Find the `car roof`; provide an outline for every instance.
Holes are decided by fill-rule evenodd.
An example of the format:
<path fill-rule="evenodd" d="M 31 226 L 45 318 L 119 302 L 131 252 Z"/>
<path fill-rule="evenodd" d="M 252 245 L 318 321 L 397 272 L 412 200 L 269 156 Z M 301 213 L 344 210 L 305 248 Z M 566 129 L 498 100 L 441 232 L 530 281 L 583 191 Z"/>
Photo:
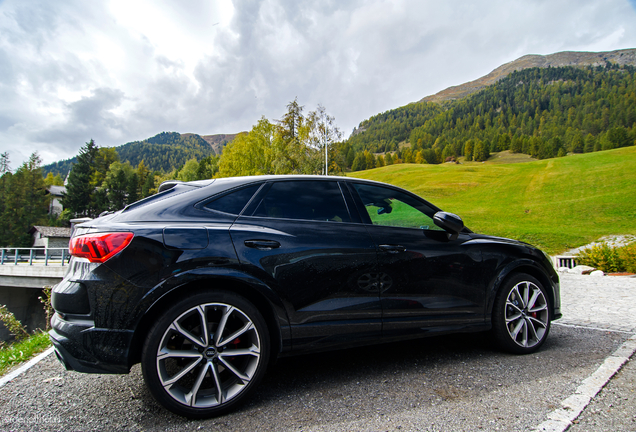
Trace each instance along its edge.
<path fill-rule="evenodd" d="M 230 184 L 233 186 L 238 186 L 244 184 L 266 181 L 282 181 L 307 180 L 330 181 L 352 181 L 396 187 L 396 186 L 386 183 L 371 180 L 342 176 L 335 176 L 295 174 L 286 174 L 284 175 L 266 175 L 244 176 L 218 178 L 208 184 L 202 185 L 205 187 L 212 187 L 216 188 L 222 185 L 225 186 Z M 200 181 L 183 183 L 186 184 L 201 187 Z"/>

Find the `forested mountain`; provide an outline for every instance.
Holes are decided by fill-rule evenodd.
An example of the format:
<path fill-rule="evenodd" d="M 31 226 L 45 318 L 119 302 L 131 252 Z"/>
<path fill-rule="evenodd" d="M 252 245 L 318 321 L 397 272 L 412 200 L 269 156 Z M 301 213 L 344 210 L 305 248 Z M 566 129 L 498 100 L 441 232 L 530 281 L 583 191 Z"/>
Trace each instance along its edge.
<path fill-rule="evenodd" d="M 578 52 L 568 51 L 545 55 L 527 55 L 498 67 L 488 74 L 476 80 L 448 88 L 437 93 L 423 98 L 419 102 L 442 102 L 448 100 L 460 99 L 478 91 L 506 77 L 512 72 L 530 68 L 538 67 L 542 68 L 576 66 L 574 67 L 603 66 L 607 63 L 636 66 L 636 49 L 625 49 L 608 52 Z"/>
<path fill-rule="evenodd" d="M 142 159 L 149 169 L 161 171 L 165 172 L 182 165 L 188 160 L 192 158 L 200 159 L 215 154 L 212 148 L 201 136 L 194 134 L 181 134 L 174 132 L 163 132 L 144 141 L 133 142 L 115 148 L 122 162 L 128 161 L 135 167 Z"/>
<path fill-rule="evenodd" d="M 142 141 L 134 141 L 114 148 L 118 155 L 121 162 L 129 161 L 135 167 L 143 160 L 146 167 L 152 171 L 168 172 L 183 165 L 192 158 L 201 159 L 205 157 L 221 153 L 223 147 L 234 138 L 237 134 L 225 134 L 201 136 L 193 133 L 180 134 L 176 132 L 163 132 L 155 136 Z M 51 171 L 54 176 L 58 174 L 64 178 L 70 170 L 72 165 L 76 162 L 76 157 L 43 166 L 42 170 L 45 175 Z"/>
<path fill-rule="evenodd" d="M 603 66 L 544 68 L 532 68 L 513 72 L 496 83 L 462 99 L 442 103 L 418 102 L 374 116 L 360 124 L 359 132 L 348 139 L 348 143 L 357 153 L 364 150 L 375 153 L 395 150 L 397 142 L 406 141 L 410 146 L 407 157 L 413 162 L 418 152 L 427 163 L 439 163 L 449 158 L 465 156 L 467 160 L 486 160 L 489 152 L 507 150 L 526 153 L 538 158 L 547 158 L 565 155 L 569 152 L 587 152 L 633 145 L 636 138 L 636 67 L 608 63 Z M 480 155 L 475 151 L 480 146 Z"/>

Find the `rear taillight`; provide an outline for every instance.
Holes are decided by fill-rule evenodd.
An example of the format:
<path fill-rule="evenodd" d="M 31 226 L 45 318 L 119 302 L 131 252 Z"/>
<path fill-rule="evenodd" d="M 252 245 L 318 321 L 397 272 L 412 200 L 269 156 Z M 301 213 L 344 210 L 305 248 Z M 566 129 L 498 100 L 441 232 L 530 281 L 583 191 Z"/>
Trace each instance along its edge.
<path fill-rule="evenodd" d="M 128 232 L 115 232 L 113 233 L 102 233 L 88 234 L 72 238 L 69 245 L 69 250 L 71 255 L 76 257 L 87 258 L 90 262 L 97 263 L 104 263 L 116 254 L 122 251 L 131 241 L 134 235 Z"/>

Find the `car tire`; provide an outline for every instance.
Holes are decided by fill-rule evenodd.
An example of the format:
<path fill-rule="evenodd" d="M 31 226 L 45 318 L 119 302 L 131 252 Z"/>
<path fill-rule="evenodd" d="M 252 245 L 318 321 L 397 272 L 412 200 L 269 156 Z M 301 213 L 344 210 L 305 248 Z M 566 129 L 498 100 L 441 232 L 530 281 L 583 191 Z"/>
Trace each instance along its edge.
<path fill-rule="evenodd" d="M 498 346 L 503 350 L 517 354 L 529 354 L 538 350 L 548 337 L 552 318 L 548 295 L 542 284 L 535 278 L 527 274 L 519 273 L 508 278 L 502 286 L 495 299 L 492 317 L 494 338 Z"/>
<path fill-rule="evenodd" d="M 233 409 L 245 399 L 258 384 L 265 372 L 270 354 L 270 342 L 266 324 L 261 314 L 249 301 L 233 293 L 222 291 L 212 291 L 192 294 L 166 309 L 149 331 L 142 350 L 142 371 L 147 387 L 158 402 L 174 413 L 191 418 L 204 418 L 216 416 Z"/>

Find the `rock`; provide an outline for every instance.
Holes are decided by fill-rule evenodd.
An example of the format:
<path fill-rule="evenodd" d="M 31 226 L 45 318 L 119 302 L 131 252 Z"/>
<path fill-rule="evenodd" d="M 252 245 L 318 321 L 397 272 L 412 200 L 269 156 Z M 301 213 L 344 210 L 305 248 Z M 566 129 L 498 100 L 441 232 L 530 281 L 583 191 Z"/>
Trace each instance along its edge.
<path fill-rule="evenodd" d="M 595 270 L 594 268 L 589 266 L 583 265 L 578 265 L 573 268 L 568 270 L 568 273 L 577 274 L 584 274 L 584 272 L 588 272 Z"/>
<path fill-rule="evenodd" d="M 560 273 L 568 273 L 570 270 L 570 268 L 566 267 L 561 267 L 556 270 Z"/>
<path fill-rule="evenodd" d="M 604 276 L 604 272 L 600 270 L 595 270 L 590 273 L 590 276 L 595 277 L 602 277 Z"/>

